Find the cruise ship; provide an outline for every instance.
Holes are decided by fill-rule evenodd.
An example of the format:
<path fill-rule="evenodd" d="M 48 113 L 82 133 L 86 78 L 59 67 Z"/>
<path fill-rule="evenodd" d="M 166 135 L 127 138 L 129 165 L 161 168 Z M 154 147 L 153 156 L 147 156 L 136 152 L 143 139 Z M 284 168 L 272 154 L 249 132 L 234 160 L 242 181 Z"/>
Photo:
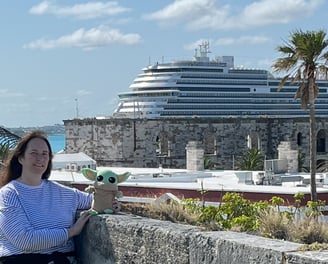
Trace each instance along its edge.
<path fill-rule="evenodd" d="M 252 117 L 284 118 L 299 117 L 308 117 L 308 111 L 301 108 L 300 99 L 294 99 L 298 84 L 287 82 L 279 91 L 278 87 L 281 79 L 274 77 L 268 70 L 239 67 L 234 67 L 234 56 L 218 56 L 213 59 L 209 58 L 209 42 L 203 42 L 195 52 L 193 59 L 176 61 L 168 63 L 158 63 L 145 67 L 142 73 L 138 75 L 130 86 L 129 92 L 119 94 L 119 103 L 117 108 L 114 112 L 113 117 L 141 118 L 190 118 L 201 117 L 205 118 Z M 317 117 L 328 117 L 328 80 L 318 80 L 319 92 L 315 107 Z"/>

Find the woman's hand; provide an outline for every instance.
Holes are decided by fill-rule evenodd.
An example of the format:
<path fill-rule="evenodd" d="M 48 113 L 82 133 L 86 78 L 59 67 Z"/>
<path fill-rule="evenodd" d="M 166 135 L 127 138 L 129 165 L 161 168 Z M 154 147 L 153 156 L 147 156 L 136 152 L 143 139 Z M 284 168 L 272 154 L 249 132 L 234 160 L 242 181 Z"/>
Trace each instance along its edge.
<path fill-rule="evenodd" d="M 75 236 L 80 234 L 85 224 L 86 224 L 89 219 L 91 215 L 86 211 L 82 213 L 81 213 L 80 217 L 77 220 L 72 227 L 68 229 L 68 238 L 71 238 Z"/>

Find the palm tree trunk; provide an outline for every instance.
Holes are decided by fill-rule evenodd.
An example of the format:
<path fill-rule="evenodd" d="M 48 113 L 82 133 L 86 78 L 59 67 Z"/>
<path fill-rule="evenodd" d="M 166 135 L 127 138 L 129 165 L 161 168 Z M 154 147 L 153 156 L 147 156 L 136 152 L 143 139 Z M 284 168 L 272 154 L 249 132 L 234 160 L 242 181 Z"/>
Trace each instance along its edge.
<path fill-rule="evenodd" d="M 311 199 L 313 202 L 317 202 L 316 180 L 316 153 L 317 149 L 316 144 L 316 133 L 315 118 L 315 114 L 314 93 L 314 80 L 313 78 L 309 78 L 309 97 L 310 119 L 310 163 L 311 185 Z"/>

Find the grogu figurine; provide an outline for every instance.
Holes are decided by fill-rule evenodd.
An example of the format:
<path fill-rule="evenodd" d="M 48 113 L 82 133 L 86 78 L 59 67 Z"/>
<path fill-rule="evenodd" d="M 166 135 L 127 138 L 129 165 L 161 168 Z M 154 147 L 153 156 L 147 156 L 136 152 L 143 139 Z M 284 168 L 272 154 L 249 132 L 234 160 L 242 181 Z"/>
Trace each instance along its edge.
<path fill-rule="evenodd" d="M 87 168 L 83 168 L 81 171 L 84 177 L 90 180 L 94 181 L 94 184 L 86 188 L 85 191 L 90 193 L 94 193 L 94 197 L 91 208 L 89 212 L 90 214 L 94 215 L 103 213 L 107 214 L 111 214 L 114 212 L 113 207 L 113 201 L 117 198 L 121 198 L 123 195 L 121 191 L 118 191 L 118 184 L 127 180 L 131 172 L 126 172 L 119 175 L 108 169 L 104 170 L 99 170 L 99 171 Z"/>

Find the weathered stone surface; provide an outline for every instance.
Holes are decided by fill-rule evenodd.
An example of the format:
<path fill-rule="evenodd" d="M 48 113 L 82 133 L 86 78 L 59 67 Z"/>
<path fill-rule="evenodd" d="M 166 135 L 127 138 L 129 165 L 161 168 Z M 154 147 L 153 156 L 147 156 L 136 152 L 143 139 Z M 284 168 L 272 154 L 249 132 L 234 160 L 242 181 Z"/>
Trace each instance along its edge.
<path fill-rule="evenodd" d="M 283 252 L 296 250 L 300 246 L 299 244 L 283 241 L 274 240 L 242 233 L 230 232 L 203 232 L 205 233 L 198 234 L 196 239 L 191 239 L 192 243 L 190 246 L 190 263 L 212 263 L 229 264 L 234 263 L 238 264 L 273 263 L 283 263 Z M 208 242 L 206 247 L 204 242 L 204 240 Z"/>
<path fill-rule="evenodd" d="M 77 240 L 77 248 L 81 264 L 149 264 L 156 263 L 175 264 L 212 264 L 216 263 L 225 264 L 260 264 L 264 263 L 273 264 L 319 264 L 328 263 L 328 252 L 302 252 L 296 251 L 300 244 L 284 241 L 274 240 L 242 233 L 230 232 L 204 232 L 197 227 L 135 216 L 129 214 L 119 213 L 121 214 L 93 216 L 84 230 Z"/>
<path fill-rule="evenodd" d="M 287 253 L 285 254 L 286 258 L 286 264 L 327 264 L 328 262 L 328 251 L 308 251 L 306 252 L 293 252 Z"/>
<path fill-rule="evenodd" d="M 145 167 L 157 167 L 161 164 L 165 168 L 186 168 L 186 147 L 189 142 L 194 141 L 201 142 L 205 156 L 222 169 L 232 169 L 235 159 L 243 155 L 249 147 L 258 148 L 265 154 L 267 159 L 276 159 L 278 155 L 277 148 L 282 141 L 293 142 L 303 154 L 309 154 L 309 122 L 307 118 L 282 118 L 278 119 L 260 118 L 232 118 L 162 119 L 115 119 L 111 118 L 102 120 L 97 119 L 71 120 L 64 120 L 66 137 L 66 149 L 67 153 L 83 152 L 96 160 L 98 166 Z M 318 118 L 316 124 L 316 133 L 323 131 L 328 131 L 328 118 Z M 325 153 L 328 149 L 328 144 L 324 144 Z"/>
<path fill-rule="evenodd" d="M 189 263 L 189 255 L 190 233 L 194 232 L 198 229 L 192 226 L 175 224 L 169 222 L 121 214 L 105 215 L 92 217 L 86 228 L 79 239 L 78 246 L 78 250 L 81 257 L 81 263 L 85 264 L 98 263 L 96 264 L 109 263 L 136 263 L 134 264 L 143 263 Z"/>

